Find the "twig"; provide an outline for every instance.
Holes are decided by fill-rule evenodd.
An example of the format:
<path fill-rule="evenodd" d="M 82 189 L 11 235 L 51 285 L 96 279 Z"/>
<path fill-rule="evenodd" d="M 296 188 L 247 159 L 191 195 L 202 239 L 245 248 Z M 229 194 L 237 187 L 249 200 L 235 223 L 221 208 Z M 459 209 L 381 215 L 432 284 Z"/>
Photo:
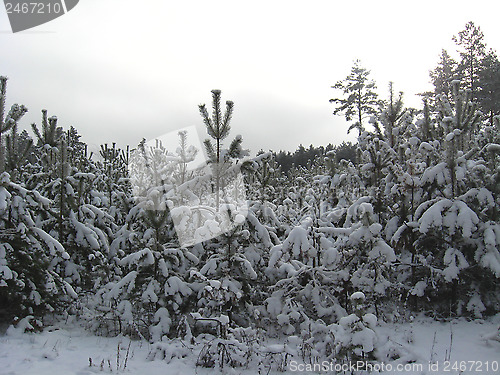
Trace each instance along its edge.
<path fill-rule="evenodd" d="M 450 343 L 449 350 L 446 351 L 445 357 L 445 361 L 450 361 L 451 357 L 452 348 L 453 340 L 453 330 L 451 320 L 450 322 Z"/>
<path fill-rule="evenodd" d="M 120 341 L 117 346 L 117 356 L 116 363 L 117 361 L 116 365 L 117 371 L 119 370 L 120 366 Z"/>
<path fill-rule="evenodd" d="M 125 359 L 124 364 L 123 370 L 125 370 L 126 369 L 129 355 L 129 353 L 131 345 L 131 340 L 130 340 L 128 345 Z"/>
<path fill-rule="evenodd" d="M 435 356 L 434 349 L 436 342 L 436 337 L 437 331 L 435 331 L 433 339 L 433 341 L 431 349 L 431 353 L 430 362 L 433 363 L 434 357 Z"/>

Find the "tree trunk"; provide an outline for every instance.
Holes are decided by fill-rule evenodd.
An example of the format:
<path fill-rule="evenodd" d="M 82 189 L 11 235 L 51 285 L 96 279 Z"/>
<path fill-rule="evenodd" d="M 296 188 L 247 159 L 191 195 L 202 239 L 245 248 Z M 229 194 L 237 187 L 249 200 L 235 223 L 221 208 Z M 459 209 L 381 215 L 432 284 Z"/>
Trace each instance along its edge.
<path fill-rule="evenodd" d="M 216 172 L 216 212 L 219 212 L 220 189 L 220 139 L 221 138 L 217 137 L 217 152 L 216 157 L 217 155 Z"/>

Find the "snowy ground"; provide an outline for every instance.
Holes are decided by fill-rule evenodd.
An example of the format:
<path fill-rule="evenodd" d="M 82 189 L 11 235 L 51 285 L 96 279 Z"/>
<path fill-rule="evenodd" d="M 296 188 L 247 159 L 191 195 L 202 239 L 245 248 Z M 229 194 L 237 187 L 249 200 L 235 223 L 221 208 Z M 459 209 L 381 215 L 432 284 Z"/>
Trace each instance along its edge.
<path fill-rule="evenodd" d="M 106 338 L 92 335 L 76 324 L 62 326 L 49 328 L 43 332 L 35 334 L 23 333 L 10 329 L 6 335 L 0 336 L 0 374 L 12 375 L 17 374 L 56 375 L 63 374 L 87 375 L 103 373 L 144 374 L 150 375 L 189 374 L 212 374 L 214 370 L 195 367 L 196 352 L 183 359 L 174 359 L 168 363 L 163 360 L 147 360 L 152 346 L 144 341 L 132 341 L 124 337 Z M 498 330 L 500 315 L 486 321 L 479 320 L 472 322 L 458 320 L 451 323 L 441 323 L 425 319 L 417 319 L 414 323 L 401 325 L 386 325 L 379 328 L 379 334 L 390 333 L 394 341 L 410 347 L 421 365 L 410 365 L 406 368 L 383 372 L 390 374 L 500 374 L 500 342 L 492 338 Z M 254 374 L 258 371 L 236 369 L 225 372 L 231 374 Z M 313 373 L 336 373 L 322 370 Z M 293 373 L 292 368 L 289 364 L 287 373 Z M 467 369 L 460 373 L 460 366 Z M 295 373 L 308 373 L 306 370 Z M 449 364 L 444 362 L 449 359 Z"/>

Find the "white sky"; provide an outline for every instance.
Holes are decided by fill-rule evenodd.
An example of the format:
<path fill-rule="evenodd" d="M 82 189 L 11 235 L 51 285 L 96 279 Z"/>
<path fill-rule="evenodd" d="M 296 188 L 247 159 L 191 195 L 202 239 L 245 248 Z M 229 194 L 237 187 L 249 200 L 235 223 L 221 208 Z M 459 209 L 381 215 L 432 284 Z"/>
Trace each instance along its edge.
<path fill-rule="evenodd" d="M 49 23 L 12 35 L 5 10 L 0 6 L 0 75 L 9 76 L 7 106 L 15 102 L 28 106 L 29 112 L 21 122 L 21 128 L 28 128 L 32 122 L 40 123 L 42 107 L 48 109 L 49 115 L 57 115 L 61 126 L 74 125 L 87 143 L 94 144 L 116 141 L 120 145 L 128 144 L 135 146 L 144 137 L 148 139 L 192 125 L 198 125 L 203 138 L 205 134 L 197 105 L 203 103 L 211 106 L 211 89 L 222 89 L 222 99 L 235 101 L 231 140 L 237 133 L 243 135 L 243 145 L 254 153 L 260 149 L 293 150 L 300 144 L 325 145 L 355 138 L 346 134 L 348 126 L 343 117 L 332 116 L 333 105 L 327 101 L 338 94 L 330 86 L 347 76 L 354 60 L 359 58 L 377 82 L 382 99 L 386 97 L 388 81 L 394 81 L 396 91 L 404 91 L 407 105 L 419 106 L 420 100 L 414 94 L 430 89 L 428 71 L 436 66 L 442 47 L 454 52 L 455 48 L 451 38 L 471 20 L 481 27 L 488 47 L 500 50 L 499 2 L 489 0 L 463 1 L 291 1 L 252 1 L 80 0 L 79 4 L 67 14 Z"/>

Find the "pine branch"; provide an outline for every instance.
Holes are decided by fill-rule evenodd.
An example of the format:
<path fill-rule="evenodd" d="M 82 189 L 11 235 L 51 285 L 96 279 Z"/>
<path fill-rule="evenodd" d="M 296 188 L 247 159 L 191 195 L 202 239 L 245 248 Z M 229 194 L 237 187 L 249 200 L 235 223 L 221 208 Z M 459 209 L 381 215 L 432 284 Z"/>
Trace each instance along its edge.
<path fill-rule="evenodd" d="M 202 117 L 204 123 L 207 128 L 208 133 L 212 138 L 216 138 L 216 134 L 212 120 L 210 118 L 207 110 L 205 104 L 201 105 L 199 105 L 199 110 Z"/>
<path fill-rule="evenodd" d="M 209 162 L 215 162 L 217 158 L 216 152 L 215 152 L 213 144 L 209 141 L 211 140 L 206 139 L 203 143 L 205 147 L 206 152 L 209 160 Z"/>
<path fill-rule="evenodd" d="M 232 117 L 234 107 L 234 103 L 231 101 L 226 101 L 226 110 L 220 133 L 220 138 L 222 139 L 226 138 L 230 131 L 230 121 Z"/>
<path fill-rule="evenodd" d="M 221 138 L 221 110 L 220 105 L 221 91 L 219 90 L 212 90 L 213 104 L 213 111 L 212 120 L 214 131 L 215 129 L 216 138 Z"/>
<path fill-rule="evenodd" d="M 242 140 L 241 136 L 237 136 L 231 143 L 228 152 L 229 157 L 234 158 L 239 158 L 241 155 L 242 150 L 241 147 Z"/>

